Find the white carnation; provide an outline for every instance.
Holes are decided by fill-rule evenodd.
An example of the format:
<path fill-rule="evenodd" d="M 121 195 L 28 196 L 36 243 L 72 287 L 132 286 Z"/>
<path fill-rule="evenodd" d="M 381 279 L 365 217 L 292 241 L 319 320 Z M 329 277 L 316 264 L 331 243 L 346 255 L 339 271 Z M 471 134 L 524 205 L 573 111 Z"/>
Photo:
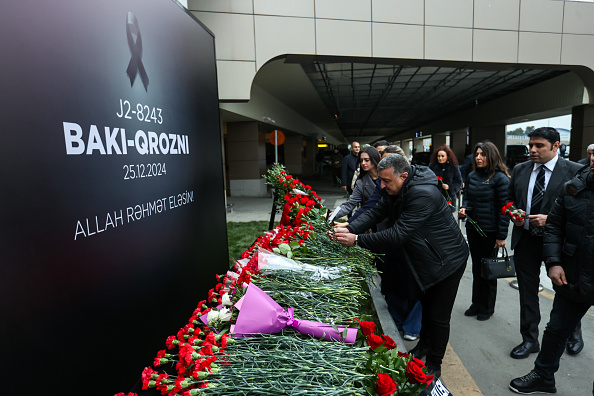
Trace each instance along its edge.
<path fill-rule="evenodd" d="M 229 295 L 229 293 L 226 293 L 222 296 L 221 301 L 222 305 L 227 306 L 232 306 L 233 304 Z"/>
<path fill-rule="evenodd" d="M 223 322 L 231 320 L 232 314 L 231 310 L 230 310 L 226 308 L 222 308 L 219 312 L 219 320 Z"/>
<path fill-rule="evenodd" d="M 219 311 L 215 310 L 212 310 L 208 312 L 207 317 L 207 321 L 209 325 L 212 325 L 214 322 L 215 321 L 219 319 Z"/>

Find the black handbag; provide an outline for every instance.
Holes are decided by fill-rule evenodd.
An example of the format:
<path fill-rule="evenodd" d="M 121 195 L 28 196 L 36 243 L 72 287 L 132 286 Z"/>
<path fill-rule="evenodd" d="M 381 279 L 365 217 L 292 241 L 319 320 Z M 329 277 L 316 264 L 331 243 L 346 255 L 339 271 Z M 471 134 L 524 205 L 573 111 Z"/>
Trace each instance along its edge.
<path fill-rule="evenodd" d="M 499 252 L 498 248 L 494 249 L 494 253 L 492 257 L 482 258 L 481 261 L 481 275 L 484 279 L 491 280 L 500 278 L 515 277 L 515 268 L 513 256 L 509 256 L 506 248 L 505 247 L 501 248 L 503 252 L 501 257 L 498 257 Z"/>

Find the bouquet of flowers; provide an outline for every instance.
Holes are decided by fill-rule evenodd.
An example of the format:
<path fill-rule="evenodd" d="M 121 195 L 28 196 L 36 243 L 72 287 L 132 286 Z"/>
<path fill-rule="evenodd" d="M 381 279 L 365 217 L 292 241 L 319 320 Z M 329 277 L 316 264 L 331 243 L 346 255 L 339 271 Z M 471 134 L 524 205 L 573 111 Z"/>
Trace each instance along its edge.
<path fill-rule="evenodd" d="M 305 185 L 291 175 L 287 173 L 283 165 L 275 163 L 263 177 L 267 180 L 266 184 L 274 188 L 277 199 L 276 203 L 277 207 L 282 207 L 287 200 L 287 194 L 295 194 L 302 195 L 307 198 L 314 201 L 313 205 L 321 209 L 322 207 L 320 198 L 316 194 L 309 185 Z"/>
<path fill-rule="evenodd" d="M 399 352 L 394 341 L 388 335 L 375 335 L 376 323 L 368 321 L 358 321 L 362 332 L 357 342 L 361 344 L 366 343 L 369 347 L 369 357 L 362 371 L 373 375 L 366 385 L 370 395 L 376 394 L 381 396 L 394 394 L 401 395 L 417 395 L 433 381 L 434 375 L 427 375 L 427 369 L 422 361 L 406 353 Z"/>
<path fill-rule="evenodd" d="M 513 202 L 509 202 L 504 206 L 502 208 L 502 214 L 505 215 L 509 215 L 511 218 L 515 220 L 521 218 L 526 218 L 527 216 L 526 212 L 522 210 L 515 207 Z"/>
<path fill-rule="evenodd" d="M 377 273 L 372 265 L 375 255 L 360 247 L 344 247 L 329 238 L 326 232 L 332 229 L 320 214 L 322 206 L 316 193 L 288 175 L 280 165 L 275 165 L 268 176 L 269 183 L 282 192 L 279 197 L 289 221 L 260 237 L 225 274 L 216 276 L 217 284 L 208 291 L 207 299 L 200 301 L 185 325 L 165 340 L 165 349 L 158 351 L 151 365 L 141 372 L 142 390 L 155 389 L 165 396 L 260 394 L 356 395 L 416 395 L 433 381 L 420 360 L 398 351 L 393 340 L 388 336 L 375 334 L 375 322 L 358 320 L 360 331 L 353 327 L 351 318 L 368 316 L 363 310 L 363 301 L 369 298 L 364 286 L 366 278 Z M 290 252 L 299 253 L 299 262 L 290 259 Z M 136 396 L 136 393 L 121 393 L 117 396 Z M 321 342 L 321 338 L 336 342 Z M 281 304 L 292 308 L 282 309 Z"/>

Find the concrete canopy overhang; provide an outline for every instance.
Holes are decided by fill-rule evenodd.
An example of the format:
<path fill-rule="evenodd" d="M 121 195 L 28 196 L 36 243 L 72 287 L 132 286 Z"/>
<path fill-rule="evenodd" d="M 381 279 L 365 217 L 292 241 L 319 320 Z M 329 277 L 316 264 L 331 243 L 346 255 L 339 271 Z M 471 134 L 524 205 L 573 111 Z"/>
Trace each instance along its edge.
<path fill-rule="evenodd" d="M 308 136 L 320 138 L 324 135 L 329 143 L 342 144 L 357 140 L 362 143 L 372 143 L 380 139 L 399 140 L 414 137 L 414 132 L 425 128 L 429 134 L 470 126 L 517 122 L 571 113 L 571 107 L 590 102 L 584 81 L 594 80 L 594 74 L 589 68 L 554 65 L 538 65 L 347 57 L 300 55 L 285 55 L 277 58 L 262 66 L 253 80 L 250 102 L 221 103 L 222 119 L 227 122 L 239 117 L 260 121 Z"/>

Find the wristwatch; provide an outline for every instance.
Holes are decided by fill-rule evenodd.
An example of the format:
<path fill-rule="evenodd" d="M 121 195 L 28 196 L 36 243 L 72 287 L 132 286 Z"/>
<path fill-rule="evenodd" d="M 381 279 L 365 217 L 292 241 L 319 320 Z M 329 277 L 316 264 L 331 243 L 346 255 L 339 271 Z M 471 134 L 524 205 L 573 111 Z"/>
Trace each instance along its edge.
<path fill-rule="evenodd" d="M 356 233 L 354 242 L 353 246 L 358 246 L 358 236 Z"/>

